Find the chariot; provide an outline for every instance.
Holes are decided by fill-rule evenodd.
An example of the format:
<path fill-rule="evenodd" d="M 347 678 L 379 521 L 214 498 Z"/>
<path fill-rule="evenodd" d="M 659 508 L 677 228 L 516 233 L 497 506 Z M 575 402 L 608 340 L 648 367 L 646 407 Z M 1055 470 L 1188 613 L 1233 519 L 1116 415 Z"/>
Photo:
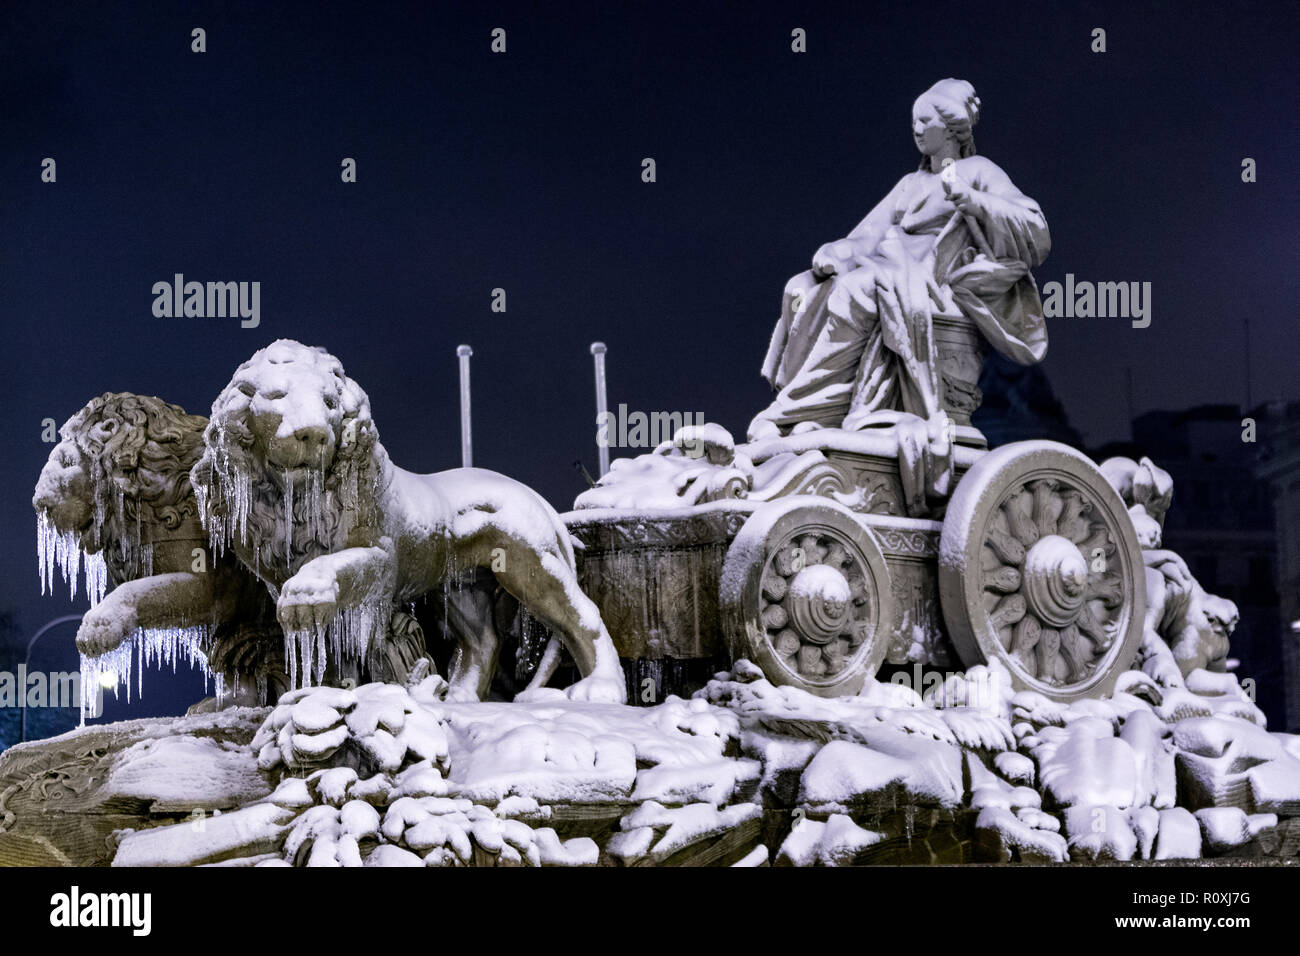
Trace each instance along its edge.
<path fill-rule="evenodd" d="M 681 506 L 618 489 L 636 482 L 603 482 L 564 519 L 580 543 L 580 583 L 599 608 L 637 690 L 649 676 L 663 693 L 690 691 L 718 669 L 744 657 L 758 666 L 769 681 L 826 697 L 855 694 L 884 666 L 962 671 L 995 660 L 1005 666 L 1015 690 L 1029 689 L 1060 701 L 1106 695 L 1135 658 L 1142 635 L 1146 585 L 1141 550 L 1125 504 L 1092 461 L 1068 446 L 1046 441 L 1021 442 L 987 450 L 979 433 L 966 425 L 947 452 L 940 492 L 918 501 L 900 464 L 899 429 L 852 432 L 825 428 L 730 448 L 723 441 L 693 464 L 673 448 L 655 451 L 677 470 L 672 492 L 692 503 Z"/>

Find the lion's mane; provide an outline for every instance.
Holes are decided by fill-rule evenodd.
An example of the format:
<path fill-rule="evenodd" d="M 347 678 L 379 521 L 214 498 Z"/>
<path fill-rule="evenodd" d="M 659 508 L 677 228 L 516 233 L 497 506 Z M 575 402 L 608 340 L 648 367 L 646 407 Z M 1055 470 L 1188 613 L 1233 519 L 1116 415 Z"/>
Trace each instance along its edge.
<path fill-rule="evenodd" d="M 160 533 L 175 532 L 189 519 L 198 519 L 189 473 L 202 452 L 202 434 L 208 420 L 158 398 L 127 393 L 106 393 L 92 400 L 63 425 L 59 435 L 75 447 L 94 496 L 95 519 L 89 533 L 88 550 L 102 549 L 116 580 L 130 579 L 148 570 L 139 566 L 138 549 L 147 548 Z"/>

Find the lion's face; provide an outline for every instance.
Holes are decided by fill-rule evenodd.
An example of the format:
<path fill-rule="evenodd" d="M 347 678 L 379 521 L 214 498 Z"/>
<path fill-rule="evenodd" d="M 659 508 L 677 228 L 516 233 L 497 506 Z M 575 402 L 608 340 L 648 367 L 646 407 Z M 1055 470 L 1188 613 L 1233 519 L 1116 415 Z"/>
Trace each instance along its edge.
<path fill-rule="evenodd" d="M 93 483 L 87 469 L 87 463 L 76 440 L 66 436 L 52 451 L 39 476 L 32 503 L 36 511 L 43 514 L 56 531 L 62 534 L 72 533 L 80 536 L 90 529 L 93 522 L 95 503 Z"/>
<path fill-rule="evenodd" d="M 252 552 L 244 558 L 264 576 L 276 578 L 294 571 L 309 558 L 337 549 L 354 527 L 370 527 L 375 518 L 374 496 L 377 454 L 382 454 L 364 391 L 345 374 L 338 360 L 323 350 L 280 339 L 241 365 L 213 405 L 211 421 L 204 435 L 205 453 L 191 474 L 211 538 L 220 548 L 229 543 Z"/>
<path fill-rule="evenodd" d="M 187 516 L 194 516 L 188 473 L 201 451 L 201 435 L 207 420 L 157 398 L 124 393 L 106 393 L 90 401 L 60 428 L 61 441 L 52 451 L 38 479 L 33 499 L 34 508 L 57 534 L 77 536 L 80 547 L 88 553 L 98 552 L 109 540 L 135 547 L 142 532 L 150 537 L 179 528 Z"/>
<path fill-rule="evenodd" d="M 213 421 L 235 425 L 247 452 L 266 464 L 269 476 L 288 475 L 291 479 L 312 470 L 329 472 L 340 449 L 351 439 L 346 423 L 369 417 L 368 403 L 363 391 L 345 375 L 338 360 L 322 350 L 309 348 L 291 340 L 279 340 L 256 354 L 241 366 L 214 406 Z"/>

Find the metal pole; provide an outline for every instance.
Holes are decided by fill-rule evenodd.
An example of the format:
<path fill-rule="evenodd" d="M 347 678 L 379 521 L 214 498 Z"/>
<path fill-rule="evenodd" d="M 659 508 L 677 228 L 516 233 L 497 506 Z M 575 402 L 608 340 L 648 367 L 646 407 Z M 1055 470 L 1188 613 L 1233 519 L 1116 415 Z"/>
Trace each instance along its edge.
<path fill-rule="evenodd" d="M 593 342 L 589 348 L 594 360 L 598 434 L 601 423 L 607 421 L 607 395 L 605 361 L 606 345 L 602 342 Z M 598 440 L 600 475 L 602 477 L 609 471 L 609 449 L 608 432 L 606 432 L 606 439 L 603 443 Z"/>
<path fill-rule="evenodd" d="M 29 667 L 32 652 L 37 641 L 49 631 L 62 624 L 75 621 L 80 622 L 83 615 L 65 615 L 52 620 L 47 623 L 36 632 L 27 644 L 23 670 L 25 675 Z M 25 742 L 26 707 L 25 700 L 25 686 L 19 689 L 20 717 L 20 743 Z"/>
<path fill-rule="evenodd" d="M 473 353 L 470 345 L 461 345 L 456 349 L 459 360 L 460 384 L 461 430 L 462 467 L 468 468 L 472 467 L 471 399 L 470 384 L 470 357 Z"/>

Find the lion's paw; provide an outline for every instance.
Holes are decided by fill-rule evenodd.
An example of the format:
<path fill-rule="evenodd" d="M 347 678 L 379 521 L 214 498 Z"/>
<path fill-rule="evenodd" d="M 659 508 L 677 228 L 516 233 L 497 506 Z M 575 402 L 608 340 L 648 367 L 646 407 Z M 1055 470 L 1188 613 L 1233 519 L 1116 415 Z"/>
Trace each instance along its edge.
<path fill-rule="evenodd" d="M 134 634 L 139 627 L 135 609 L 131 604 L 108 600 L 93 608 L 84 615 L 76 636 L 76 645 L 80 653 L 88 657 L 98 657 L 114 650 Z"/>
<path fill-rule="evenodd" d="M 626 686 L 621 674 L 618 678 L 606 677 L 593 673 L 570 686 L 564 693 L 570 700 L 603 703 L 612 703 L 621 704 L 626 703 Z"/>
<path fill-rule="evenodd" d="M 277 603 L 277 616 L 282 626 L 287 630 L 306 630 L 325 627 L 333 621 L 337 608 L 339 585 L 334 573 L 318 571 L 307 567 L 295 574 L 283 587 Z"/>

